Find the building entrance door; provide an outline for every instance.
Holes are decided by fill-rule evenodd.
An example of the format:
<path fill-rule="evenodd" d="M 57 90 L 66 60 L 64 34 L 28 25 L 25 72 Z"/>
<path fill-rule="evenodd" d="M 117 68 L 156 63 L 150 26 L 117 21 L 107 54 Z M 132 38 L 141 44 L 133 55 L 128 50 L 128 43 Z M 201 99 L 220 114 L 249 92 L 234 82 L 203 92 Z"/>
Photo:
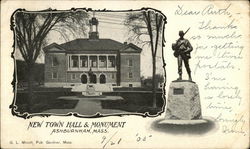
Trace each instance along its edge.
<path fill-rule="evenodd" d="M 96 75 L 95 74 L 91 74 L 93 75 L 90 75 L 90 83 L 96 83 L 97 81 Z"/>
<path fill-rule="evenodd" d="M 106 78 L 104 74 L 101 74 L 100 77 L 100 84 L 105 84 L 106 82 Z"/>
<path fill-rule="evenodd" d="M 81 81 L 83 84 L 87 84 L 87 75 L 86 74 L 82 74 L 81 77 Z"/>

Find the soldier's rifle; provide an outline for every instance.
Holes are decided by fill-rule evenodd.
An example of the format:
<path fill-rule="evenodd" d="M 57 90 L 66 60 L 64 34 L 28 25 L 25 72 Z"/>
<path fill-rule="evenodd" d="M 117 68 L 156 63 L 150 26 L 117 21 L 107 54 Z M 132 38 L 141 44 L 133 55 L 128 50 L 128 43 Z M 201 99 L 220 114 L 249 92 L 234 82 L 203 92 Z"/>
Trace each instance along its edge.
<path fill-rule="evenodd" d="M 176 46 L 178 45 L 176 44 L 173 46 L 172 44 L 172 48 L 174 51 L 174 55 L 176 58 L 179 54 L 181 52 L 177 50 L 180 49 Z M 183 36 L 184 38 L 184 35 L 190 30 L 190 26 L 185 32 Z M 182 45 L 183 43 L 184 45 L 184 42 L 180 44 L 179 47 Z"/>

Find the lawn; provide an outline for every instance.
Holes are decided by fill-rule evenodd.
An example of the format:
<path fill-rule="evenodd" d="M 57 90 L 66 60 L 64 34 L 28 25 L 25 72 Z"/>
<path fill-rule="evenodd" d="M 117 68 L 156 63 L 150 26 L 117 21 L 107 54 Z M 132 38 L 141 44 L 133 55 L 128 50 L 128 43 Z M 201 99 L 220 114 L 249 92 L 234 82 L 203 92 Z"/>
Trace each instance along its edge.
<path fill-rule="evenodd" d="M 79 101 L 80 100 L 74 100 L 58 99 L 58 97 L 65 96 L 78 96 L 74 93 L 71 93 L 70 90 L 59 88 L 55 88 L 51 89 L 47 88 L 41 88 L 39 89 L 35 89 L 34 98 L 35 103 L 28 111 L 27 104 L 27 99 L 28 95 L 26 91 L 18 91 L 16 98 L 16 104 L 18 107 L 17 111 L 22 112 L 36 113 L 41 112 L 52 109 L 72 109 L 73 113 L 75 108 Z M 131 91 L 127 90 L 121 90 L 107 93 L 103 93 L 103 96 L 121 96 L 125 100 L 120 100 L 112 101 L 110 100 L 100 101 L 101 103 L 100 105 L 102 109 L 115 109 L 129 112 L 142 113 L 149 112 L 149 114 L 155 114 L 161 110 L 164 102 L 163 100 L 161 91 L 157 91 L 157 108 L 152 108 L 152 94 L 150 91 L 140 90 L 135 90 Z"/>
<path fill-rule="evenodd" d="M 157 108 L 153 108 L 152 106 L 153 102 L 152 97 L 152 93 L 148 92 L 135 91 L 131 92 L 127 91 L 128 92 L 118 92 L 108 93 L 104 93 L 104 95 L 116 95 L 120 96 L 124 98 L 124 100 L 118 101 L 102 101 L 102 107 L 104 108 L 117 109 L 126 111 L 131 112 L 142 113 L 149 112 L 149 114 L 155 114 L 161 110 L 163 106 L 164 100 L 161 92 L 157 92 Z"/>
<path fill-rule="evenodd" d="M 17 92 L 16 100 L 16 104 L 18 108 L 17 111 L 18 111 L 22 113 L 24 112 L 35 113 L 41 112 L 50 109 L 72 109 L 75 107 L 78 102 L 78 100 L 68 100 L 58 99 L 58 97 L 68 95 L 67 93 L 60 91 L 49 91 L 35 92 L 34 95 L 34 106 L 28 109 L 27 107 L 28 105 L 28 93 L 23 91 L 20 93 Z"/>

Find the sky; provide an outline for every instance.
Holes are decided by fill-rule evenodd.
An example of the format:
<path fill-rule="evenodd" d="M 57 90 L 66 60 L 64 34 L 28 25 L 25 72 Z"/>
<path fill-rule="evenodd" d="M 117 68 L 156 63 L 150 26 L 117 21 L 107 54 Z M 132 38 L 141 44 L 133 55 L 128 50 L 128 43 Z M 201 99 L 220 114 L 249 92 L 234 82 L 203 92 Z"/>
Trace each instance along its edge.
<path fill-rule="evenodd" d="M 142 46 L 134 42 L 129 40 L 129 35 L 128 28 L 124 25 L 124 21 L 126 16 L 126 12 L 95 12 L 95 14 L 94 15 L 91 11 L 88 16 L 93 17 L 93 15 L 97 18 L 99 22 L 98 29 L 99 34 L 99 38 L 107 38 L 112 39 L 118 41 L 122 43 L 127 42 L 131 42 L 135 44 L 143 49 L 141 55 L 141 76 L 148 77 L 152 76 L 152 66 L 151 49 L 147 46 Z M 67 40 L 63 38 L 61 34 L 55 31 L 51 31 L 48 35 L 46 40 L 48 45 L 54 42 L 60 44 L 67 42 L 71 40 L 73 40 L 77 37 L 69 36 Z M 156 70 L 157 68 L 156 73 L 161 74 L 163 74 L 162 49 L 160 46 L 157 53 L 156 61 L 157 59 Z M 42 53 L 38 58 L 36 62 L 40 63 L 44 63 L 44 56 Z M 16 49 L 16 59 L 22 59 L 20 52 Z M 87 38 L 88 35 L 84 37 L 79 37 L 82 38 Z M 89 26 L 86 28 L 89 29 Z"/>

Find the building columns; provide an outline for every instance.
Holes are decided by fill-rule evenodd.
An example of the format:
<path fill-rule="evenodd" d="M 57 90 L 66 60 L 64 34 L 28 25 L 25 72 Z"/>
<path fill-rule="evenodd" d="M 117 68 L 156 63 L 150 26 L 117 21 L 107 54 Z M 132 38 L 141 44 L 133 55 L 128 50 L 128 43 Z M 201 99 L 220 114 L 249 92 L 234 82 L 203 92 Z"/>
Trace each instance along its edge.
<path fill-rule="evenodd" d="M 108 55 L 106 55 L 106 68 L 108 68 Z"/>
<path fill-rule="evenodd" d="M 107 55 L 101 55 L 99 54 L 93 55 L 88 54 L 83 56 L 87 56 L 87 67 L 84 68 L 90 69 L 90 67 L 92 64 L 90 60 L 90 56 L 96 56 L 97 58 L 96 65 L 98 66 L 95 68 L 100 69 L 99 63 L 100 59 L 100 56 L 105 56 L 106 58 L 106 63 L 105 65 L 107 66 L 103 67 L 107 69 L 109 68 L 113 68 L 113 67 L 109 67 L 109 58 L 110 56 L 114 56 L 114 61 L 116 61 L 116 57 L 115 55 L 111 55 L 105 54 Z M 72 56 L 77 56 L 78 58 L 78 67 L 76 68 L 80 69 L 82 68 L 81 61 L 80 55 L 81 57 L 82 55 L 73 54 L 69 54 L 68 57 L 68 61 L 69 59 L 68 65 L 67 63 L 68 68 L 72 68 L 73 65 Z M 115 68 L 116 68 L 116 64 L 114 67 Z"/>
<path fill-rule="evenodd" d="M 80 68 L 80 55 L 78 55 L 78 68 Z"/>
<path fill-rule="evenodd" d="M 99 55 L 97 55 L 97 67 L 99 70 Z"/>

